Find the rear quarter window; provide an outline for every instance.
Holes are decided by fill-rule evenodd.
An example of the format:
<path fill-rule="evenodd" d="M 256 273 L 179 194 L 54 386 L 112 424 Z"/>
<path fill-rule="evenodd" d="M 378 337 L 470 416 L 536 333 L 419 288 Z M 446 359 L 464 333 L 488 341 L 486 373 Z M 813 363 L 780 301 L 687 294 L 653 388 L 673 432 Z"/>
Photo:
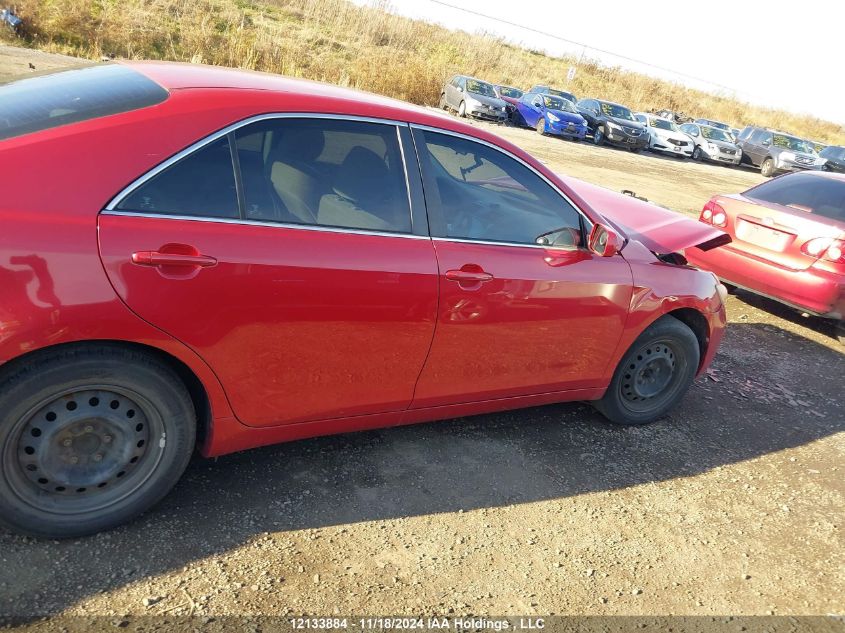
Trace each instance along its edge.
<path fill-rule="evenodd" d="M 162 87 L 131 68 L 116 64 L 105 64 L 72 68 L 0 84 L 0 141 L 52 128 L 96 118 L 125 112 L 161 103 L 168 97 L 168 92 Z"/>

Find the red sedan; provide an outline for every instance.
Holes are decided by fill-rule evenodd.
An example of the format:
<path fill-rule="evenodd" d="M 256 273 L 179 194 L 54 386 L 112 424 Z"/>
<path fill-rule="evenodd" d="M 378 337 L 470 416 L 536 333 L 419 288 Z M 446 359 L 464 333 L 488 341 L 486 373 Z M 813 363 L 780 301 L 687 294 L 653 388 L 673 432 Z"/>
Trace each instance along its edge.
<path fill-rule="evenodd" d="M 689 267 L 677 253 L 687 246 L 714 247 L 727 241 L 722 231 L 611 192 L 557 176 L 535 159 L 502 139 L 433 111 L 338 87 L 262 74 L 178 64 L 136 63 L 79 68 L 0 85 L 0 288 L 0 522 L 19 532 L 52 537 L 80 535 L 112 527 L 152 507 L 179 479 L 196 444 L 205 457 L 288 440 L 564 401 L 588 400 L 616 424 L 643 424 L 665 415 L 714 357 L 725 327 L 722 287 L 714 275 Z"/>
<path fill-rule="evenodd" d="M 845 315 L 845 175 L 820 172 L 801 172 L 783 176 L 754 187 L 740 194 L 714 196 L 704 207 L 700 216 L 700 222 L 724 229 L 734 239 L 729 246 L 706 252 L 696 248 L 687 249 L 686 256 L 692 263 L 713 272 L 730 284 L 750 290 L 812 314 L 841 321 Z"/>

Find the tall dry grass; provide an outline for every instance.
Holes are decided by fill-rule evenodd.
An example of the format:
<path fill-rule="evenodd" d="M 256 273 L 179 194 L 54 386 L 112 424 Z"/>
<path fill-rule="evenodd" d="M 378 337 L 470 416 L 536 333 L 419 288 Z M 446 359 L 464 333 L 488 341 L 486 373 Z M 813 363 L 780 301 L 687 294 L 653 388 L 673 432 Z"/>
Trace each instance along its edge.
<path fill-rule="evenodd" d="M 351 86 L 422 104 L 436 104 L 443 81 L 456 72 L 467 73 L 496 82 L 525 87 L 538 83 L 562 85 L 569 66 L 577 66 L 576 78 L 568 88 L 577 94 L 594 96 L 622 102 L 635 109 L 666 107 L 739 125 L 752 123 L 791 131 L 796 134 L 824 142 L 845 144 L 845 127 L 808 116 L 746 104 L 728 96 L 708 93 L 591 61 L 552 57 L 520 48 L 492 36 L 470 34 L 391 14 L 388 1 L 383 0 L 370 7 L 360 7 L 345 0 L 17 0 L 18 12 L 28 20 L 29 44 L 42 49 L 93 58 L 111 53 L 118 57 L 190 61 L 268 71 Z"/>

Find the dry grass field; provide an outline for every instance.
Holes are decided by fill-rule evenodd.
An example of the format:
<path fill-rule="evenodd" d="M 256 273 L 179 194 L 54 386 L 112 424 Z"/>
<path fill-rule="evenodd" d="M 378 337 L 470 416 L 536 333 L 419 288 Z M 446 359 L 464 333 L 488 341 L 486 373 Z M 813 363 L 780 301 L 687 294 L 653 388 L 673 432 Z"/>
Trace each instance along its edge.
<path fill-rule="evenodd" d="M 665 106 L 695 116 L 707 117 L 742 125 L 751 123 L 784 129 L 817 141 L 845 144 L 845 128 L 834 123 L 742 103 L 726 95 L 711 94 L 587 60 L 548 57 L 540 52 L 522 49 L 492 37 L 456 31 L 389 13 L 389 2 L 377 2 L 372 7 L 359 7 L 345 0 L 17 0 L 16 5 L 27 23 L 26 38 L 28 45 L 44 50 L 98 59 L 106 53 L 121 57 L 190 61 L 268 71 L 351 86 L 422 104 L 436 104 L 443 81 L 457 71 L 524 88 L 536 83 L 563 84 L 570 65 L 579 69 L 569 89 L 580 95 L 596 96 L 622 102 L 638 110 Z"/>

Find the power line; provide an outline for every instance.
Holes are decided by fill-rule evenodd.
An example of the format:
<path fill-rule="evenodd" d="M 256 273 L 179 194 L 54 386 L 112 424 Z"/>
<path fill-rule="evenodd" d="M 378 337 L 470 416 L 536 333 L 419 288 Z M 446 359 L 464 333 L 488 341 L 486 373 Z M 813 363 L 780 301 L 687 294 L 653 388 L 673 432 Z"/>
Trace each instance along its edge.
<path fill-rule="evenodd" d="M 622 59 L 690 79 L 726 90 L 732 93 L 740 93 L 734 88 L 672 69 L 640 60 L 608 50 L 597 48 L 587 44 L 566 38 L 544 31 L 507 20 L 448 3 L 441 0 L 427 0 L 430 2 L 480 17 L 495 21 L 561 41 Z"/>

